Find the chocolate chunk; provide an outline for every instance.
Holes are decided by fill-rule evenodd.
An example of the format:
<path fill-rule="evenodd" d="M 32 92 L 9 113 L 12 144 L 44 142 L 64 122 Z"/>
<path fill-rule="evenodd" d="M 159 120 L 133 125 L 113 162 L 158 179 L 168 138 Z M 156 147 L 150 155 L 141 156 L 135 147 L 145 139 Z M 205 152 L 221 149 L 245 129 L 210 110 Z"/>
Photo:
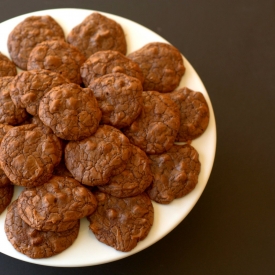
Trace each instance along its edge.
<path fill-rule="evenodd" d="M 19 214 L 24 221 L 33 228 L 44 231 L 54 231 L 59 232 L 67 230 L 75 226 L 77 220 L 93 213 L 98 205 L 94 195 L 86 188 L 74 179 L 67 177 L 54 176 L 47 182 L 40 186 L 24 190 L 18 197 Z"/>
<path fill-rule="evenodd" d="M 125 170 L 119 174 L 110 178 L 108 184 L 104 185 L 98 187 L 100 191 L 111 194 L 113 196 L 121 198 L 126 197 L 135 196 L 140 194 L 144 192 L 147 187 L 151 184 L 152 180 L 152 175 L 149 163 L 149 159 L 146 154 L 142 150 L 135 146 L 131 145 L 132 152 L 132 156 L 127 162 Z"/>
<path fill-rule="evenodd" d="M 46 126 L 50 127 L 57 137 L 67 140 L 81 140 L 94 134 L 98 127 L 101 116 L 101 112 L 98 106 L 98 104 L 92 92 L 87 88 L 82 88 L 78 85 L 73 83 L 58 86 L 50 90 L 41 100 L 39 108 L 39 117 Z"/>
<path fill-rule="evenodd" d="M 127 48 L 125 36 L 122 27 L 118 23 L 111 19 L 106 17 L 99 13 L 94 12 L 88 16 L 78 25 L 72 29 L 68 35 L 67 40 L 68 42 L 78 48 L 87 58 L 94 53 L 99 51 L 108 50 L 115 50 L 120 52 L 125 55 Z"/>
<path fill-rule="evenodd" d="M 0 215 L 3 212 L 10 203 L 12 199 L 14 191 L 14 186 L 12 185 L 7 185 L 4 187 L 0 187 Z"/>
<path fill-rule="evenodd" d="M 149 157 L 151 160 L 151 170 L 153 174 L 153 182 L 147 190 L 147 192 L 150 198 L 155 201 L 162 204 L 167 204 L 177 198 L 180 198 L 191 192 L 195 187 L 198 181 L 198 176 L 200 172 L 200 166 L 199 156 L 196 150 L 191 146 L 187 144 L 183 145 L 174 145 L 170 150 L 165 153 L 158 155 L 150 155 Z"/>
<path fill-rule="evenodd" d="M 179 85 L 181 79 L 185 72 L 185 68 L 183 63 L 183 59 L 178 49 L 171 45 L 165 43 L 155 42 L 153 43 L 149 43 L 140 49 L 134 52 L 130 53 L 127 57 L 139 64 L 145 78 L 143 85 L 143 89 L 146 91 L 171 92 Z"/>
<path fill-rule="evenodd" d="M 13 62 L 6 56 L 0 52 L 0 77 L 9 76 L 15 76 L 17 73 L 17 71 L 15 63 Z"/>
<path fill-rule="evenodd" d="M 98 240 L 120 251 L 126 252 L 131 250 L 136 247 L 137 243 L 145 238 L 148 234 L 152 226 L 154 217 L 154 211 L 152 203 L 148 196 L 144 193 L 134 197 L 126 198 L 117 198 L 101 192 L 96 192 L 95 195 L 98 201 L 98 206 L 96 211 L 91 215 L 87 217 L 90 223 L 90 228 Z"/>
<path fill-rule="evenodd" d="M 80 141 L 70 141 L 65 148 L 65 160 L 66 166 L 73 176 L 77 180 L 83 184 L 91 186 L 106 184 L 111 176 L 122 172 L 126 166 L 126 162 L 130 157 L 132 152 L 128 138 L 117 129 L 111 126 L 105 125 L 99 127 L 96 133 L 90 137 Z"/>
<path fill-rule="evenodd" d="M 88 86 L 91 81 L 97 78 L 107 74 L 114 73 L 123 73 L 132 77 L 138 78 L 143 84 L 144 77 L 142 72 L 138 64 L 134 62 L 130 59 L 126 57 L 122 54 L 116 51 L 101 51 L 94 54 L 89 57 L 83 64 L 80 69 L 81 76 L 84 84 Z"/>
<path fill-rule="evenodd" d="M 177 136 L 176 141 L 182 142 L 186 142 L 194 139 L 198 137 L 203 134 L 207 127 L 209 122 L 209 109 L 206 101 L 202 93 L 193 91 L 185 87 L 185 88 L 180 89 L 169 94 L 172 100 L 177 104 L 180 111 L 180 117 L 181 121 L 179 131 Z"/>
<path fill-rule="evenodd" d="M 10 94 L 10 83 L 14 80 L 14 76 L 6 76 L 4 77 L 0 77 L 0 123 L 12 125 L 18 125 L 24 122 L 27 118 L 27 114 L 25 108 L 24 108 L 20 106 L 16 106 L 12 100 Z"/>
<path fill-rule="evenodd" d="M 29 56 L 33 48 L 38 44 L 46 40 L 65 39 L 63 30 L 59 24 L 51 17 L 46 15 L 47 16 L 31 16 L 27 18 L 16 26 L 9 35 L 8 40 L 8 49 L 11 57 L 15 64 L 21 69 L 26 70 Z"/>
<path fill-rule="evenodd" d="M 8 178 L 16 185 L 31 187 L 43 184 L 51 177 L 55 166 L 61 161 L 62 149 L 58 138 L 52 134 L 45 134 L 40 128 L 33 124 L 29 124 L 27 125 L 17 126 L 8 131 L 1 142 L 0 155 L 1 166 Z"/>
<path fill-rule="evenodd" d="M 8 239 L 15 249 L 20 252 L 31 258 L 37 259 L 40 258 L 47 258 L 55 255 L 60 253 L 72 245 L 78 235 L 80 226 L 80 221 L 78 220 L 75 224 L 73 228 L 65 231 L 59 232 L 43 231 L 39 231 L 31 227 L 26 223 L 22 220 L 19 214 L 17 200 L 10 205 L 5 221 L 5 232 Z"/>
<path fill-rule="evenodd" d="M 180 124 L 180 114 L 177 106 L 167 94 L 162 94 L 155 91 L 142 92 L 143 102 L 143 108 L 139 117 L 132 123 L 130 127 L 126 127 L 123 132 L 129 138 L 130 142 L 137 146 L 149 154 L 159 154 L 169 150 L 173 146 Z"/>
<path fill-rule="evenodd" d="M 81 84 L 82 80 L 80 74 L 80 67 L 86 59 L 86 58 L 78 49 L 62 40 L 52 40 L 43 42 L 34 47 L 30 54 L 28 61 L 27 70 L 44 69 L 48 70 L 53 71 L 60 74 L 67 79 L 72 82 L 77 84 Z"/>
<path fill-rule="evenodd" d="M 143 102 L 142 97 L 142 85 L 140 81 L 136 78 L 131 77 L 121 73 L 111 73 L 113 74 L 108 74 L 91 81 L 89 87 L 93 92 L 98 102 L 100 110 L 102 111 L 102 115 L 101 124 L 107 124 L 113 126 L 117 128 L 122 128 L 128 126 L 137 118 L 141 111 Z"/>

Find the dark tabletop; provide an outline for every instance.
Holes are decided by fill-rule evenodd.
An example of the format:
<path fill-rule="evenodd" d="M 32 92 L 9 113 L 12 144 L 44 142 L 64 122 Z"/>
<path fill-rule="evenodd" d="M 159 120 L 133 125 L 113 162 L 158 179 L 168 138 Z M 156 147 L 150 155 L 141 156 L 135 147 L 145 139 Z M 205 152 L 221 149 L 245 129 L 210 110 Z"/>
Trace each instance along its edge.
<path fill-rule="evenodd" d="M 69 7 L 91 9 L 115 14 L 137 22 L 159 34 L 179 49 L 197 71 L 205 85 L 213 105 L 217 126 L 217 149 L 214 166 L 206 188 L 200 199 L 191 212 L 171 233 L 149 248 L 125 259 L 103 265 L 78 268 L 61 268 L 41 266 L 20 261 L 0 253 L 0 274 L 14 275 L 37 274 L 41 275 L 78 274 L 196 274 L 250 274 L 275 274 L 275 146 L 273 141 L 275 137 L 275 3 L 271 0 L 165 0 L 140 1 L 88 0 L 0 0 L 0 22 L 24 13 L 45 9 Z"/>

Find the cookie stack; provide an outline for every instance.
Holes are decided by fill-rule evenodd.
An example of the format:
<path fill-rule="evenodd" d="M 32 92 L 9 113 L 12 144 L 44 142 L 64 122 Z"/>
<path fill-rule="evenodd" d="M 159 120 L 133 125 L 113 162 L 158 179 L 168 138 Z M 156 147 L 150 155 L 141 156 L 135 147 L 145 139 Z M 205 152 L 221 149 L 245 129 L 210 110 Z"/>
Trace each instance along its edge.
<path fill-rule="evenodd" d="M 9 205 L 5 225 L 6 235 L 15 249 L 31 258 L 44 258 L 58 254 L 72 245 L 78 234 L 81 218 L 87 217 L 91 230 L 98 240 L 120 251 L 129 251 L 148 235 L 154 220 L 153 202 L 168 204 L 177 198 L 183 197 L 195 188 L 200 170 L 200 163 L 197 151 L 190 145 L 191 141 L 204 133 L 209 123 L 209 110 L 203 95 L 186 87 L 176 90 L 185 72 L 183 58 L 179 51 L 170 44 L 156 42 L 150 43 L 126 56 L 127 46 L 123 28 L 116 22 L 96 12 L 88 16 L 65 37 L 62 27 L 50 16 L 31 16 L 16 26 L 9 36 L 8 45 L 11 60 L 0 54 L 0 135 L 1 142 L 0 151 L 0 209 L 1 213 Z M 26 187 L 11 204 L 14 185 Z M 23 70 L 17 74 L 16 66 Z"/>

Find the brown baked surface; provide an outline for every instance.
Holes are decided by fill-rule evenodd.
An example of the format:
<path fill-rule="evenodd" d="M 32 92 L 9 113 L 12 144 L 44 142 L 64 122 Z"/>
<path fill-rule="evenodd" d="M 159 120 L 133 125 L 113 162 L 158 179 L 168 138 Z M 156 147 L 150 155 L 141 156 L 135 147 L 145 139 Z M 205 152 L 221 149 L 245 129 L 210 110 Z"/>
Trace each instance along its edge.
<path fill-rule="evenodd" d="M 98 104 L 92 92 L 87 88 L 82 88 L 78 85 L 73 83 L 65 84 L 55 87 L 48 92 L 41 100 L 39 108 L 39 117 L 46 126 L 50 127 L 57 137 L 67 140 L 81 140 L 94 134 L 98 127 L 101 117 L 101 112 L 98 106 Z"/>
<path fill-rule="evenodd" d="M 141 111 L 143 102 L 142 97 L 142 90 L 143 90 L 141 82 L 137 78 L 131 77 L 121 73 L 111 73 L 113 74 L 108 74 L 91 81 L 89 87 L 93 92 L 94 95 L 97 100 L 99 107 L 102 112 L 101 124 L 107 124 L 113 126 L 117 128 L 122 128 L 128 126 L 137 118 Z"/>
<path fill-rule="evenodd" d="M 61 27 L 51 16 L 46 15 L 44 16 L 31 16 L 27 18 L 21 22 L 13 29 L 9 35 L 8 40 L 8 50 L 13 61 L 20 69 L 26 70 L 27 66 L 28 60 L 30 53 L 35 46 L 40 43 L 47 40 L 65 39 L 64 33 Z"/>
<path fill-rule="evenodd" d="M 144 77 L 139 65 L 119 52 L 110 50 L 105 51 L 100 51 L 95 53 L 88 58 L 83 64 L 80 69 L 82 79 L 85 86 L 89 85 L 90 81 L 97 78 L 110 73 L 123 73 L 130 76 L 137 78 L 143 83 Z"/>
<path fill-rule="evenodd" d="M 91 215 L 87 217 L 90 223 L 90 228 L 98 240 L 120 251 L 126 252 L 131 250 L 136 246 L 138 242 L 144 239 L 148 234 L 153 223 L 154 215 L 154 211 L 152 203 L 146 193 L 143 193 L 137 196 L 128 198 L 117 198 L 105 193 L 99 192 L 95 193 L 98 203 L 97 210 Z"/>
<path fill-rule="evenodd" d="M 5 210 L 10 203 L 12 199 L 14 191 L 14 186 L 10 184 L 3 187 L 0 187 L 0 214 Z"/>
<path fill-rule="evenodd" d="M 159 154 L 166 151 L 171 148 L 177 135 L 180 124 L 180 116 L 178 107 L 167 94 L 162 94 L 155 91 L 142 92 L 143 102 L 143 108 L 139 117 L 132 123 L 130 127 L 126 127 L 123 131 L 130 141 L 132 143 L 143 150 L 148 154 Z"/>
<path fill-rule="evenodd" d="M 0 156 L 1 166 L 8 178 L 16 185 L 31 187 L 43 184 L 51 177 L 54 167 L 60 162 L 62 153 L 61 145 L 57 137 L 52 134 L 46 134 L 38 127 L 34 123 L 25 125 L 14 127 L 5 135 L 1 143 L 0 152 Z"/>
<path fill-rule="evenodd" d="M 17 199 L 9 206 L 7 214 L 5 221 L 5 232 L 8 239 L 15 249 L 20 252 L 31 258 L 37 259 L 38 258 L 45 258 L 53 256 L 60 253 L 72 245 L 78 235 L 80 226 L 80 221 L 78 220 L 75 224 L 73 228 L 66 231 L 59 232 L 45 231 L 39 231 L 31 227 L 21 219 L 18 210 Z"/>
<path fill-rule="evenodd" d="M 34 116 L 38 116 L 38 109 L 41 98 L 49 91 L 54 87 L 58 86 L 65 83 L 69 83 L 68 80 L 58 73 L 42 69 L 36 70 L 24 71 L 15 76 L 9 85 L 10 94 L 13 102 L 19 108 L 25 108 L 28 113 Z"/>
<path fill-rule="evenodd" d="M 27 118 L 27 114 L 25 108 L 19 107 L 21 106 L 16 106 L 12 100 L 10 94 L 10 85 L 14 78 L 13 76 L 6 76 L 4 77 L 0 77 L 0 123 L 12 125 L 17 125 L 23 123 Z"/>
<path fill-rule="evenodd" d="M 66 166 L 73 176 L 77 180 L 83 184 L 91 186 L 106 184 L 112 175 L 122 172 L 126 166 L 126 162 L 130 157 L 132 152 L 128 138 L 117 129 L 111 126 L 105 125 L 99 127 L 96 133 L 92 136 L 80 141 L 70 141 L 65 148 L 65 160 Z"/>
<path fill-rule="evenodd" d="M 156 42 L 147 44 L 138 50 L 129 54 L 127 57 L 137 63 L 140 67 L 142 71 L 145 78 L 143 85 L 144 91 L 171 92 L 178 86 L 185 71 L 185 68 L 183 63 L 183 59 L 178 49 L 171 45 L 166 43 Z"/>
<path fill-rule="evenodd" d="M 0 52 L 0 77 L 9 76 L 15 76 L 17 73 L 17 71 L 15 63 L 12 61 L 6 56 Z"/>
<path fill-rule="evenodd" d="M 106 185 L 98 186 L 99 190 L 103 192 L 111 194 L 113 196 L 121 198 L 126 197 L 135 196 L 140 194 L 144 192 L 146 188 L 150 185 L 153 179 L 149 163 L 150 161 L 146 154 L 142 150 L 135 146 L 131 144 L 132 155 L 127 162 L 125 170 L 124 170 L 119 174 L 110 178 L 109 182 Z"/>
<path fill-rule="evenodd" d="M 88 16 L 78 25 L 73 28 L 70 32 L 67 37 L 67 41 L 71 44 L 78 48 L 87 58 L 94 53 L 99 51 L 108 50 L 115 50 L 120 52 L 126 55 L 127 47 L 125 36 L 122 27 L 118 23 L 111 19 L 99 13 L 95 12 Z"/>
<path fill-rule="evenodd" d="M 60 74 L 71 82 L 78 84 L 82 84 L 82 80 L 80 74 L 80 66 L 85 62 L 86 58 L 78 49 L 62 40 L 52 40 L 50 41 L 45 41 L 41 43 L 34 47 L 29 56 L 27 68 L 28 70 L 32 70 L 43 69 L 53 71 Z"/>
<path fill-rule="evenodd" d="M 153 174 L 153 182 L 147 190 L 147 192 L 150 198 L 155 201 L 162 204 L 167 204 L 177 198 L 183 197 L 194 189 L 198 181 L 198 177 L 200 170 L 201 165 L 199 160 L 199 156 L 196 150 L 191 146 L 187 144 L 183 145 L 174 145 L 170 150 L 165 153 L 158 155 L 150 155 L 149 157 L 151 161 L 151 170 Z"/>
<path fill-rule="evenodd" d="M 27 189 L 21 192 L 18 198 L 18 210 L 21 217 L 25 222 L 35 229 L 45 231 L 54 231 L 59 232 L 67 230 L 75 226 L 77 220 L 93 213 L 98 205 L 94 195 L 86 188 L 73 178 L 67 177 L 53 176 L 49 181 L 42 185 L 37 187 Z"/>
<path fill-rule="evenodd" d="M 207 127 L 209 122 L 209 109 L 206 101 L 202 93 L 194 91 L 185 87 L 177 90 L 169 94 L 172 100 L 177 104 L 180 111 L 181 121 L 179 131 L 176 140 L 180 142 L 185 142 L 196 138 L 203 134 Z"/>

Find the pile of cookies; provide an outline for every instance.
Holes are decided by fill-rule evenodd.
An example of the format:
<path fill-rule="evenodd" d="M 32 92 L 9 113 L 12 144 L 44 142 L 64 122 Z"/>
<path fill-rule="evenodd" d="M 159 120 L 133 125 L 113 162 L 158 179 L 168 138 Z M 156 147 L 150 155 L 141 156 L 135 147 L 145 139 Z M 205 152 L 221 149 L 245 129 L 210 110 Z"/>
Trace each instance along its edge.
<path fill-rule="evenodd" d="M 7 46 L 12 60 L 0 54 L 0 165 L 0 213 L 9 205 L 5 223 L 5 233 L 15 249 L 31 258 L 45 258 L 59 253 L 72 245 L 79 232 L 80 219 L 86 217 L 90 223 L 90 229 L 98 240 L 120 251 L 129 251 L 148 235 L 154 219 L 153 201 L 166 205 L 195 189 L 200 171 L 200 163 L 197 151 L 190 145 L 191 141 L 204 133 L 209 123 L 209 110 L 203 94 L 186 88 L 177 89 L 185 70 L 182 54 L 170 44 L 156 42 L 150 43 L 126 56 L 127 44 L 122 27 L 116 22 L 98 13 L 94 12 L 73 28 L 66 38 L 60 25 L 51 16 L 32 16 L 19 23 L 9 35 Z M 14 185 L 25 187 L 17 199 L 11 203 Z M 17 74 L 16 66 L 22 70 Z M 174 144 L 185 141 L 184 145 Z"/>

